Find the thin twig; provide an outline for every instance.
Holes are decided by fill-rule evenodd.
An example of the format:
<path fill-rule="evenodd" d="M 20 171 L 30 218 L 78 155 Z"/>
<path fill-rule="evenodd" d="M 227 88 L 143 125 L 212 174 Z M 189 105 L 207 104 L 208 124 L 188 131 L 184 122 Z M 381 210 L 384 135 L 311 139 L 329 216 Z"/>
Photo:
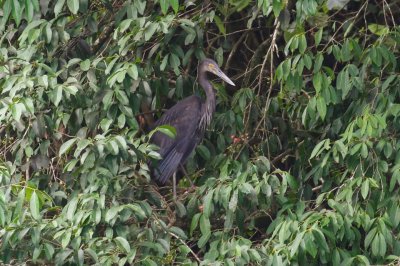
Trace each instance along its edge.
<path fill-rule="evenodd" d="M 168 230 L 168 234 L 169 234 L 177 239 L 184 245 L 188 248 L 190 252 L 199 263 L 201 262 L 200 258 L 197 255 L 186 243 L 186 242 L 181 239 L 180 237 L 173 233 L 169 231 Z"/>
<path fill-rule="evenodd" d="M 325 45 L 321 52 L 321 53 L 325 51 L 329 45 L 335 38 L 337 34 L 338 34 L 340 29 L 346 24 L 346 22 L 351 20 L 351 19 L 355 20 L 364 8 L 368 5 L 368 1 L 366 1 L 361 7 L 359 11 L 357 12 L 355 16 L 344 21 L 338 28 L 333 35 Z"/>
<path fill-rule="evenodd" d="M 262 64 L 260 73 L 259 77 L 258 88 L 259 88 L 258 93 L 260 92 L 262 84 L 262 78 L 266 63 L 268 59 L 268 57 L 271 53 L 271 62 L 273 57 L 272 55 L 273 53 L 273 49 L 275 48 L 276 44 L 276 38 L 278 31 L 279 25 L 280 27 L 280 22 L 276 19 L 274 24 L 276 25 L 272 38 L 271 44 L 265 56 Z M 271 77 L 273 77 L 273 73 L 271 73 Z M 272 78 L 270 82 L 272 85 Z"/>
<path fill-rule="evenodd" d="M 272 36 L 271 44 L 265 56 L 261 69 L 259 77 L 259 82 L 258 84 L 259 88 L 258 93 L 260 92 L 262 84 L 262 77 L 268 56 L 270 56 L 270 73 L 270 83 L 269 90 L 263 115 L 256 127 L 252 135 L 241 148 L 237 155 L 236 154 L 235 160 L 237 160 L 245 146 L 252 140 L 253 140 L 257 133 L 261 125 L 265 119 L 266 114 L 269 108 L 269 101 L 270 97 L 273 87 L 273 55 L 276 48 L 277 50 L 276 42 L 276 38 L 279 30 L 280 24 L 280 23 L 276 17 L 274 24 L 275 24 L 275 29 Z M 269 147 L 267 144 L 268 154 L 268 159 L 270 156 Z"/>
<path fill-rule="evenodd" d="M 229 70 L 231 59 L 232 61 L 233 56 L 236 52 L 237 48 L 238 48 L 239 44 L 241 44 L 243 40 L 247 35 L 248 34 L 242 34 L 238 41 L 235 44 L 232 48 L 231 52 L 230 52 L 225 65 L 224 71 L 227 72 L 228 68 Z"/>

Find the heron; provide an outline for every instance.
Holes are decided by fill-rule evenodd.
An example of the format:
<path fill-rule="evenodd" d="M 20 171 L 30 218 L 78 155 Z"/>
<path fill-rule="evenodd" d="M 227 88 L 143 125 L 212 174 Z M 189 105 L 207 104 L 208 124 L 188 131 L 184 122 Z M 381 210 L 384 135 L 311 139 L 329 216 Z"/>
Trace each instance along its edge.
<path fill-rule="evenodd" d="M 161 132 L 157 132 L 151 137 L 151 142 L 159 147 L 159 153 L 162 158 L 154 168 L 154 179 L 161 185 L 165 184 L 170 177 L 173 176 L 173 193 L 174 201 L 176 198 L 176 173 L 179 167 L 183 166 L 190 155 L 203 138 L 206 128 L 210 125 L 212 117 L 216 107 L 216 96 L 215 91 L 207 76 L 207 72 L 211 73 L 219 77 L 230 85 L 236 86 L 222 71 L 214 60 L 207 58 L 202 60 L 198 67 L 198 82 L 205 91 L 206 99 L 204 100 L 198 96 L 192 95 L 178 102 L 163 114 L 160 119 L 155 122 L 154 127 L 165 125 L 173 126 L 176 130 L 176 135 L 174 139 Z"/>

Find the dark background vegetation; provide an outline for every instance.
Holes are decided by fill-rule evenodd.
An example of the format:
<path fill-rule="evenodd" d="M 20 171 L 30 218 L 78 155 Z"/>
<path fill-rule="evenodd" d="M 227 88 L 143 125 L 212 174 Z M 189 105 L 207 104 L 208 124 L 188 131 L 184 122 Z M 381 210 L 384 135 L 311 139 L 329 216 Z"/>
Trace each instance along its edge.
<path fill-rule="evenodd" d="M 32 1 L 0 0 L 0 262 L 15 264 L 22 263 L 72 265 L 178 264 L 253 265 L 340 265 L 396 264 L 399 260 L 400 185 L 400 100 L 399 89 L 400 5 L 398 1 L 316 0 L 268 0 L 182 1 L 174 0 L 136 1 L 82 0 Z M 150 157 L 158 159 L 157 148 L 150 144 L 146 129 L 168 108 L 181 99 L 194 93 L 204 96 L 196 81 L 196 66 L 203 57 L 213 58 L 238 86 L 232 87 L 215 82 L 218 102 L 212 125 L 186 167 L 197 188 L 190 188 L 186 179 L 180 181 L 177 202 L 172 202 L 171 186 L 159 187 L 153 183 L 146 163 Z"/>

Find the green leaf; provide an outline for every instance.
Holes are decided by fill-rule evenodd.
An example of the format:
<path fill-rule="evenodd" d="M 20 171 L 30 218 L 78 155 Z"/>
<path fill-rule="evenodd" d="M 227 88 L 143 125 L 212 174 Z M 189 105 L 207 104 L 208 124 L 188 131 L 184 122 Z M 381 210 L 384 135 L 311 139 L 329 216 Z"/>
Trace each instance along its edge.
<path fill-rule="evenodd" d="M 82 71 L 88 71 L 90 69 L 91 61 L 88 59 L 85 60 L 80 63 L 80 67 Z"/>
<path fill-rule="evenodd" d="M 69 256 L 70 256 L 73 251 L 74 250 L 68 249 L 63 249 L 61 252 L 57 253 L 57 256 L 55 256 L 55 264 L 66 264 L 66 261 Z"/>
<path fill-rule="evenodd" d="M 107 109 L 108 109 L 112 102 L 114 94 L 114 91 L 111 90 L 107 90 L 102 100 L 103 105 L 104 103 L 104 108 Z M 103 119 L 108 119 L 106 118 L 105 118 Z"/>
<path fill-rule="evenodd" d="M 23 102 L 25 106 L 25 108 L 30 114 L 34 114 L 35 110 L 34 104 L 31 98 L 25 98 L 24 97 Z"/>
<path fill-rule="evenodd" d="M 179 58 L 176 54 L 172 53 L 171 55 L 170 53 L 170 63 L 171 67 L 175 69 L 179 67 L 180 66 L 180 62 Z"/>
<path fill-rule="evenodd" d="M 120 103 L 124 105 L 128 105 L 129 104 L 129 100 L 125 92 L 121 90 L 117 90 L 115 94 L 116 96 L 116 97 Z"/>
<path fill-rule="evenodd" d="M 160 70 L 163 71 L 164 71 L 167 65 L 169 57 L 169 54 L 167 54 L 163 59 L 160 66 Z"/>
<path fill-rule="evenodd" d="M 123 128 L 125 127 L 126 121 L 126 117 L 123 113 L 119 115 L 117 119 L 118 128 L 122 129 Z"/>
<path fill-rule="evenodd" d="M 367 179 L 363 181 L 361 188 L 361 194 L 364 199 L 366 199 L 368 195 L 369 191 L 369 180 Z"/>
<path fill-rule="evenodd" d="M 57 17 L 61 11 L 65 3 L 65 0 L 58 0 L 56 4 L 55 3 L 54 12 L 55 16 Z"/>
<path fill-rule="evenodd" d="M 324 120 L 326 115 L 327 109 L 326 105 L 325 100 L 324 98 L 320 96 L 320 97 L 317 98 L 317 110 L 322 120 Z"/>
<path fill-rule="evenodd" d="M 321 72 L 319 72 L 315 74 L 313 78 L 313 85 L 317 94 L 319 94 L 321 90 L 322 86 L 322 76 Z"/>
<path fill-rule="evenodd" d="M 203 145 L 198 145 L 196 149 L 202 158 L 206 160 L 206 161 L 210 160 L 211 155 L 209 150 L 208 149 L 208 148 Z"/>
<path fill-rule="evenodd" d="M 396 184 L 396 183 L 400 184 L 400 170 L 398 169 L 396 169 L 393 173 L 391 178 L 390 181 L 389 187 L 389 191 L 392 192 Z"/>
<path fill-rule="evenodd" d="M 388 34 L 390 31 L 390 29 L 385 25 L 373 24 L 375 23 L 369 23 L 368 26 L 368 31 L 369 29 L 372 33 L 377 35 L 380 36 Z"/>
<path fill-rule="evenodd" d="M 368 148 L 366 144 L 364 143 L 362 143 L 361 150 L 361 157 L 365 159 L 366 158 L 368 157 Z"/>
<path fill-rule="evenodd" d="M 374 228 L 370 231 L 368 233 L 366 237 L 365 236 L 364 245 L 366 249 L 370 246 L 370 245 L 372 241 L 375 237 L 377 232 L 377 228 L 376 227 Z"/>
<path fill-rule="evenodd" d="M 288 59 L 286 59 L 282 64 L 283 79 L 286 80 L 291 72 L 291 65 L 292 63 L 290 58 Z"/>
<path fill-rule="evenodd" d="M 100 123 L 100 128 L 105 132 L 107 131 L 113 122 L 113 120 L 106 118 L 104 118 Z"/>
<path fill-rule="evenodd" d="M 77 13 L 79 9 L 79 0 L 67 0 L 67 5 L 72 14 L 77 14 Z"/>
<path fill-rule="evenodd" d="M 322 38 L 323 31 L 323 27 L 321 27 L 314 36 L 315 44 L 317 47 L 320 43 Z"/>
<path fill-rule="evenodd" d="M 152 22 L 145 28 L 144 35 L 145 37 L 145 41 L 149 41 L 159 27 L 158 23 Z M 161 0 L 164 1 L 169 1 L 167 0 Z"/>
<path fill-rule="evenodd" d="M 300 233 L 297 233 L 296 237 L 292 244 L 290 248 L 290 256 L 293 257 L 298 251 L 300 244 L 303 239 L 303 237 L 305 233 L 304 231 Z"/>
<path fill-rule="evenodd" d="M 262 258 L 258 251 L 255 249 L 249 249 L 249 253 L 251 258 L 257 262 L 260 263 L 262 260 Z"/>
<path fill-rule="evenodd" d="M 120 59 L 119 56 L 117 56 L 113 58 L 109 63 L 106 68 L 104 72 L 106 75 L 110 74 L 110 73 L 114 66 L 116 62 Z"/>
<path fill-rule="evenodd" d="M 160 132 L 164 134 L 173 139 L 175 139 L 177 132 L 176 134 L 176 130 L 173 126 L 165 125 L 161 125 L 154 129 L 153 132 Z M 155 133 L 150 133 L 150 135 L 154 134 Z"/>
<path fill-rule="evenodd" d="M 202 213 L 199 213 L 195 214 L 192 218 L 190 229 L 190 235 L 192 236 L 195 229 L 197 228 L 201 214 Z"/>
<path fill-rule="evenodd" d="M 61 247 L 65 249 L 68 245 L 69 244 L 71 239 L 72 233 L 70 229 L 69 229 L 67 230 L 66 230 L 62 237 L 61 242 Z"/>
<path fill-rule="evenodd" d="M 304 34 L 302 34 L 301 36 L 300 34 L 299 46 L 299 50 L 301 54 L 305 54 L 304 53 L 306 50 L 307 46 L 307 42 L 306 38 Z"/>
<path fill-rule="evenodd" d="M 108 223 L 113 219 L 114 219 L 121 209 L 121 207 L 119 206 L 114 206 L 110 208 L 106 213 L 105 218 L 105 222 Z"/>
<path fill-rule="evenodd" d="M 128 75 L 134 80 L 137 80 L 138 78 L 138 69 L 136 65 L 134 64 L 132 64 L 128 67 L 127 71 Z"/>
<path fill-rule="evenodd" d="M 211 235 L 211 232 L 206 233 L 208 234 L 204 234 L 202 235 L 197 243 L 198 247 L 200 248 L 204 247 L 207 243 Z"/>
<path fill-rule="evenodd" d="M 21 0 L 11 0 L 12 6 L 12 15 L 16 23 L 17 27 L 18 27 L 21 21 L 22 11 L 19 1 Z"/>
<path fill-rule="evenodd" d="M 11 1 L 13 0 L 6 0 L 2 2 L 2 12 L 3 10 L 2 18 L 2 22 L 0 19 L 0 29 L 3 25 L 4 28 L 4 23 L 8 20 L 9 16 L 10 16 L 12 7 L 11 6 Z"/>
<path fill-rule="evenodd" d="M 249 194 L 250 192 L 254 191 L 254 188 L 250 185 L 252 184 L 247 183 L 243 183 L 240 187 L 240 191 L 245 194 Z"/>
<path fill-rule="evenodd" d="M 128 29 L 133 21 L 132 19 L 126 19 L 122 21 L 119 26 L 119 32 L 123 33 L 124 32 Z"/>
<path fill-rule="evenodd" d="M 165 14 L 168 12 L 168 8 L 170 3 L 170 0 L 160 0 L 160 4 L 162 13 Z"/>
<path fill-rule="evenodd" d="M 322 53 L 318 53 L 315 60 L 314 67 L 314 73 L 316 73 L 320 71 L 324 58 Z"/>
<path fill-rule="evenodd" d="M 78 253 L 78 265 L 84 265 L 84 251 L 81 249 L 79 249 L 77 253 Z"/>
<path fill-rule="evenodd" d="M 90 256 L 93 260 L 93 261 L 97 263 L 99 261 L 98 258 L 97 253 L 92 249 L 89 248 L 85 249 L 85 252 L 90 255 Z"/>
<path fill-rule="evenodd" d="M 306 54 L 303 56 L 304 64 L 308 70 L 310 70 L 312 66 L 312 61 L 311 57 L 307 54 Z"/>
<path fill-rule="evenodd" d="M 238 192 L 236 189 L 231 197 L 229 204 L 229 210 L 233 212 L 235 212 L 237 206 L 238 200 Z"/>
<path fill-rule="evenodd" d="M 75 197 L 68 203 L 66 216 L 68 220 L 72 221 L 74 218 L 75 213 L 77 208 L 78 200 L 79 200 L 78 197 Z"/>
<path fill-rule="evenodd" d="M 58 86 L 53 90 L 52 99 L 52 100 L 55 106 L 58 106 L 62 98 L 62 86 Z"/>
<path fill-rule="evenodd" d="M 114 155 L 118 155 L 119 151 L 119 148 L 117 142 L 113 139 L 111 139 L 111 140 L 107 142 L 107 147 L 111 154 Z"/>
<path fill-rule="evenodd" d="M 322 247 L 327 253 L 330 249 L 326 241 L 326 239 L 323 233 L 317 228 L 316 229 L 312 229 L 314 230 L 312 231 L 316 241 L 316 244 L 320 247 Z"/>
<path fill-rule="evenodd" d="M 47 23 L 45 30 L 46 36 L 45 34 L 46 39 L 46 43 L 49 44 L 51 42 L 53 34 L 51 27 L 52 25 L 51 23 Z"/>
<path fill-rule="evenodd" d="M 210 217 L 212 206 L 212 200 L 214 192 L 214 190 L 212 190 L 207 193 L 208 194 L 204 197 L 203 202 L 203 215 L 207 216 L 205 217 Z"/>
<path fill-rule="evenodd" d="M 357 255 L 356 257 L 358 261 L 362 262 L 363 264 L 364 265 L 369 266 L 370 264 L 369 260 L 366 256 L 362 255 Z"/>
<path fill-rule="evenodd" d="M 380 233 L 378 233 L 374 238 L 372 242 L 371 248 L 372 252 L 373 255 L 378 256 L 380 251 Z"/>
<path fill-rule="evenodd" d="M 283 1 L 281 0 L 272 0 L 273 8 L 274 15 L 276 18 L 279 17 L 280 13 L 283 8 Z"/>
<path fill-rule="evenodd" d="M 23 112 L 25 111 L 25 107 L 24 104 L 20 103 L 16 103 L 11 105 L 11 109 L 13 118 L 15 121 L 20 121 L 20 120 L 22 113 Z"/>
<path fill-rule="evenodd" d="M 129 253 L 131 249 L 130 246 L 129 242 L 124 238 L 122 237 L 117 237 L 115 238 L 114 239 L 114 240 L 119 247 L 123 250 L 126 252 L 124 253 Z"/>
<path fill-rule="evenodd" d="M 122 150 L 126 150 L 127 148 L 127 144 L 125 138 L 121 136 L 115 136 L 115 138 L 114 138 L 118 144 L 118 145 Z"/>
<path fill-rule="evenodd" d="M 397 78 L 397 75 L 393 75 L 389 76 L 383 83 L 382 86 L 382 90 L 384 90 L 385 91 L 389 86 L 391 82 Z"/>
<path fill-rule="evenodd" d="M 147 210 L 147 213 L 146 210 L 148 208 L 150 207 L 145 204 L 144 202 L 142 205 L 136 204 L 130 204 L 126 205 L 126 207 L 132 210 L 138 218 L 138 219 L 142 219 L 146 218 L 151 214 L 151 210 Z M 146 205 L 147 207 L 146 209 Z"/>
<path fill-rule="evenodd" d="M 135 260 L 137 250 L 136 249 L 134 246 L 131 250 L 131 251 L 127 256 L 128 262 L 132 265 L 133 263 L 134 258 Z"/>
<path fill-rule="evenodd" d="M 34 12 L 33 0 L 25 0 L 25 11 L 26 17 L 28 20 L 28 22 L 32 21 L 33 16 Z"/>
<path fill-rule="evenodd" d="M 298 189 L 299 183 L 298 185 L 298 180 L 293 176 L 291 174 L 287 173 L 285 176 L 291 189 L 296 190 Z"/>
<path fill-rule="evenodd" d="M 62 144 L 59 151 L 59 156 L 60 156 L 69 151 L 69 150 L 72 146 L 77 140 L 77 138 L 72 138 L 74 139 L 71 139 Z"/>
<path fill-rule="evenodd" d="M 200 230 L 202 234 L 202 235 L 206 235 L 210 233 L 211 231 L 211 226 L 209 218 L 203 214 L 202 214 L 200 218 Z"/>
<path fill-rule="evenodd" d="M 319 155 L 324 149 L 322 149 L 323 146 L 326 147 L 328 143 L 329 146 L 330 140 L 328 139 L 324 139 L 326 140 L 323 140 L 316 145 L 313 150 L 311 154 L 310 159 L 314 158 L 314 157 Z"/>
<path fill-rule="evenodd" d="M 44 249 L 46 257 L 48 260 L 52 259 L 55 251 L 53 245 L 48 243 L 45 243 L 44 245 Z"/>
<path fill-rule="evenodd" d="M 289 40 L 288 44 L 288 46 L 290 42 L 290 49 L 292 53 L 298 49 L 299 43 L 299 37 L 298 35 L 294 35 L 291 39 L 291 43 Z"/>
<path fill-rule="evenodd" d="M 33 192 L 30 199 L 30 209 L 32 216 L 35 220 L 39 220 L 41 218 L 40 213 L 40 204 L 39 199 L 36 193 L 36 191 L 33 191 Z"/>
<path fill-rule="evenodd" d="M 339 10 L 345 7 L 346 5 L 349 1 L 348 0 L 342 1 L 344 0 L 328 0 L 326 4 L 326 5 L 329 11 L 330 10 L 335 9 Z"/>
<path fill-rule="evenodd" d="M 226 229 L 232 229 L 233 221 L 234 221 L 234 217 L 235 213 L 229 210 L 228 209 L 225 216 L 224 227 Z"/>
<path fill-rule="evenodd" d="M 17 219 L 22 216 L 22 209 L 25 199 L 26 191 L 25 187 L 19 191 L 18 194 L 15 209 L 14 209 L 12 218 L 15 219 Z"/>
<path fill-rule="evenodd" d="M 74 157 L 76 157 L 77 158 L 82 151 L 91 143 L 91 141 L 87 139 L 82 139 L 78 141 L 77 147 L 74 153 Z"/>
<path fill-rule="evenodd" d="M 169 230 L 172 234 L 173 233 L 182 239 L 185 240 L 187 239 L 187 237 L 185 233 L 182 229 L 178 227 L 172 226 L 173 227 L 169 228 Z"/>
<path fill-rule="evenodd" d="M 179 0 L 170 0 L 170 4 L 172 7 L 175 13 L 178 13 L 179 9 Z"/>
<path fill-rule="evenodd" d="M 214 18 L 215 23 L 217 26 L 219 30 L 222 35 L 226 35 L 226 30 L 224 25 L 222 21 L 219 16 L 215 15 Z"/>
<path fill-rule="evenodd" d="M 345 99 L 351 88 L 351 84 L 348 71 L 349 70 L 345 69 L 340 72 L 337 78 L 337 82 L 336 84 L 338 89 L 342 90 L 342 99 Z"/>
<path fill-rule="evenodd" d="M 386 255 L 387 245 L 386 241 L 383 234 L 381 233 L 379 233 L 379 243 L 380 241 L 379 248 L 379 254 L 382 258 L 383 257 Z"/>

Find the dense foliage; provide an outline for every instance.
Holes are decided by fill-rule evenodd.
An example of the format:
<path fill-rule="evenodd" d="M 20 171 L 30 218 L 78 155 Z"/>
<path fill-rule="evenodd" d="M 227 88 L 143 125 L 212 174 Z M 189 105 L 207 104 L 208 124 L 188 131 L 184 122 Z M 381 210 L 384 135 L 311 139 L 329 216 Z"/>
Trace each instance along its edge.
<path fill-rule="evenodd" d="M 400 152 L 400 89 L 399 63 L 400 49 L 400 5 L 397 1 L 327 0 L 226 0 L 222 1 L 134 0 L 68 0 L 40 1 L 0 0 L 0 262 L 17 264 L 25 262 L 82 265 L 140 264 L 149 265 L 174 264 L 274 265 L 351 264 L 360 265 L 397 263 L 400 259 Z M 232 87 L 215 83 L 218 97 L 217 111 L 211 127 L 187 165 L 187 170 L 197 187 L 191 189 L 184 178 L 180 182 L 177 202 L 172 201 L 171 186 L 159 187 L 151 181 L 147 160 L 159 158 L 156 147 L 150 144 L 147 129 L 166 107 L 193 93 L 203 94 L 196 81 L 196 63 L 204 57 L 214 58 L 238 86 Z M 166 127 L 159 130 L 172 135 L 173 129 Z"/>

